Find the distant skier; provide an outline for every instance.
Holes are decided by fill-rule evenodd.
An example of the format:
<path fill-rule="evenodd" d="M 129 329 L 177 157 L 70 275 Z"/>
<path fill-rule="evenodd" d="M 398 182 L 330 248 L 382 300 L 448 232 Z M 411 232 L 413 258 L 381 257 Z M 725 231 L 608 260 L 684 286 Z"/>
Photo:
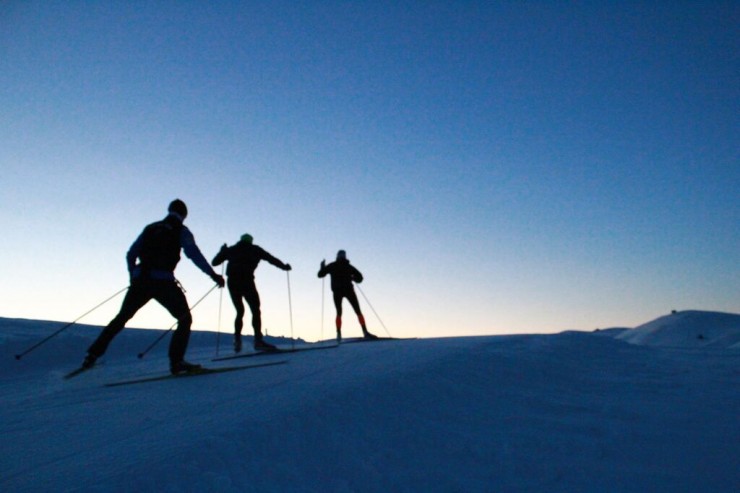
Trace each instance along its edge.
<path fill-rule="evenodd" d="M 339 250 L 336 257 L 336 261 L 326 265 L 324 260 L 322 260 L 318 274 L 318 278 L 322 278 L 329 274 L 331 279 L 331 287 L 333 294 L 333 298 L 337 314 L 335 322 L 337 335 L 337 341 L 341 342 L 342 335 L 341 331 L 342 325 L 342 303 L 344 298 L 346 298 L 354 310 L 362 329 L 363 336 L 368 339 L 374 339 L 376 336 L 368 332 L 363 314 L 362 314 L 356 294 L 354 290 L 353 282 L 362 283 L 363 277 L 359 270 L 350 264 L 346 257 L 346 252 L 343 250 Z"/>
<path fill-rule="evenodd" d="M 253 236 L 244 233 L 236 244 L 230 247 L 224 244 L 212 261 L 213 266 L 221 265 L 224 261 L 228 261 L 226 272 L 229 292 L 236 311 L 234 338 L 234 348 L 237 353 L 241 351 L 242 347 L 241 336 L 245 311 L 243 299 L 247 301 L 252 314 L 252 324 L 254 331 L 254 348 L 258 350 L 266 350 L 275 349 L 275 346 L 264 341 L 261 326 L 260 298 L 255 284 L 254 273 L 260 261 L 264 260 L 277 267 L 286 271 L 290 271 L 291 267 L 253 243 Z"/>
<path fill-rule="evenodd" d="M 180 259 L 181 248 L 195 265 L 221 287 L 225 285 L 225 280 L 212 269 L 196 244 L 193 235 L 183 222 L 187 215 L 187 207 L 183 201 L 176 199 L 169 204 L 167 217 L 162 220 L 148 225 L 131 246 L 126 256 L 131 282 L 119 312 L 89 348 L 82 367 L 89 368 L 105 353 L 109 344 L 125 325 L 149 300 L 154 299 L 169 311 L 178 321 L 178 326 L 172 336 L 169 348 L 170 370 L 174 374 L 197 370 L 201 366 L 185 362 L 184 357 L 189 339 L 192 320 L 186 297 L 174 276 L 174 270 Z"/>

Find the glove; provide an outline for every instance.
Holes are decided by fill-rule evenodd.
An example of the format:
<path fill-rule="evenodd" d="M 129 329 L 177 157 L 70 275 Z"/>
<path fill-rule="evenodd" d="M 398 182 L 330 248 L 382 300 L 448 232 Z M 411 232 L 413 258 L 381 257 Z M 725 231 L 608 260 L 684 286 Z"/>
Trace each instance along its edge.
<path fill-rule="evenodd" d="M 287 271 L 291 271 L 292 269 L 291 265 L 289 264 L 285 264 L 284 270 Z"/>
<path fill-rule="evenodd" d="M 218 274 L 215 274 L 211 276 L 212 280 L 221 288 L 225 287 L 225 282 L 224 277 Z"/>
<path fill-rule="evenodd" d="M 325 267 L 325 260 L 326 259 L 322 260 L 320 265 L 321 269 L 324 269 Z"/>

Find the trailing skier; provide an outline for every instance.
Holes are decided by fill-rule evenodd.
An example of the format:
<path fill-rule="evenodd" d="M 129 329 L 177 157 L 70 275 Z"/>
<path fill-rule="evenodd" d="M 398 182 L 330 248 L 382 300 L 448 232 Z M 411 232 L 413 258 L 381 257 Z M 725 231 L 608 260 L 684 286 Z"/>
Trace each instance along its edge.
<path fill-rule="evenodd" d="M 225 284 L 225 280 L 212 269 L 196 244 L 193 235 L 183 222 L 187 215 L 187 207 L 183 201 L 176 199 L 169 204 L 167 216 L 162 220 L 148 225 L 131 246 L 126 257 L 130 280 L 130 286 L 119 312 L 103 330 L 95 341 L 90 347 L 82 365 L 84 369 L 91 368 L 106 351 L 110 343 L 126 324 L 149 300 L 154 299 L 169 311 L 178 320 L 178 326 L 172 336 L 169 348 L 170 370 L 172 374 L 194 371 L 201 367 L 187 362 L 184 359 L 189 339 L 192 320 L 186 298 L 174 276 L 174 271 L 180 259 L 182 249 L 192 262 L 222 288 Z"/>
<path fill-rule="evenodd" d="M 347 258 L 345 250 L 339 250 L 335 261 L 327 265 L 323 259 L 318 274 L 318 278 L 322 278 L 329 274 L 331 279 L 331 287 L 333 294 L 333 298 L 337 313 L 335 321 L 337 337 L 337 341 L 341 343 L 342 335 L 342 304 L 344 297 L 348 300 L 354 311 L 361 326 L 364 338 L 369 339 L 375 339 L 376 336 L 367 331 L 365 320 L 360 308 L 358 299 L 354 290 L 353 282 L 360 283 L 363 281 L 363 277 L 359 270 L 352 266 Z"/>
<path fill-rule="evenodd" d="M 259 262 L 263 260 L 285 271 L 291 271 L 291 265 L 284 263 L 257 245 L 253 244 L 253 237 L 249 234 L 244 234 L 236 244 L 230 247 L 224 244 L 212 261 L 212 265 L 217 266 L 227 260 L 226 275 L 228 279 L 227 283 L 230 295 L 236 311 L 236 316 L 234 326 L 234 350 L 238 353 L 242 348 L 241 336 L 245 311 L 243 300 L 246 300 L 252 314 L 252 326 L 254 330 L 254 348 L 258 350 L 274 350 L 276 347 L 264 341 L 261 329 L 261 320 L 260 299 L 255 282 L 254 274 Z"/>

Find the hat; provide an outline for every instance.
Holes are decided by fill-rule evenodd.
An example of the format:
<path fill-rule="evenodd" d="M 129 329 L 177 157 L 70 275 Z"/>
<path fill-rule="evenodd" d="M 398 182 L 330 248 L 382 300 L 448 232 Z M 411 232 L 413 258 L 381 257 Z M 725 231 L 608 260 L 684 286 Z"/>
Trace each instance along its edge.
<path fill-rule="evenodd" d="M 242 241 L 250 244 L 253 242 L 253 238 L 250 234 L 246 233 L 241 236 L 240 241 Z"/>
<path fill-rule="evenodd" d="M 339 250 L 337 253 L 337 260 L 346 260 L 346 254 L 345 250 Z"/>
<path fill-rule="evenodd" d="M 175 199 L 169 204 L 168 208 L 168 212 L 173 213 L 180 215 L 183 219 L 187 216 L 188 212 L 186 204 L 180 199 Z"/>

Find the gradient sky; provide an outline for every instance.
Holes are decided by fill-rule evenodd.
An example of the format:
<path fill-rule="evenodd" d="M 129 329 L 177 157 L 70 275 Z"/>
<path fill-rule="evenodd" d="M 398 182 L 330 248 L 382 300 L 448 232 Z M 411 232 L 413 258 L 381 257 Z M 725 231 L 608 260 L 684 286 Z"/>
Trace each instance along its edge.
<path fill-rule="evenodd" d="M 188 224 L 207 259 L 248 231 L 259 245 L 295 268 L 289 275 L 263 262 L 257 270 L 264 325 L 274 335 L 293 335 L 315 340 L 333 333 L 333 307 L 316 274 L 321 259 L 332 260 L 341 247 L 367 278 L 361 288 L 392 335 L 423 337 L 553 331 L 642 324 L 675 308 L 740 312 L 740 8 L 737 2 L 374 2 L 8 1 L 0 3 L 0 267 L 0 316 L 70 321 L 128 284 L 124 253 L 145 225 L 164 216 L 168 202 L 178 196 L 189 205 Z M 213 293 L 193 311 L 196 329 L 231 331 L 233 312 L 228 296 Z M 176 270 L 192 305 L 213 284 L 185 258 Z M 173 322 L 164 309 L 151 302 L 129 326 L 168 328 Z M 81 321 L 104 325 L 119 308 L 119 298 Z M 363 297 L 359 296 L 372 332 L 386 333 Z M 346 305 L 345 335 L 361 334 Z"/>

